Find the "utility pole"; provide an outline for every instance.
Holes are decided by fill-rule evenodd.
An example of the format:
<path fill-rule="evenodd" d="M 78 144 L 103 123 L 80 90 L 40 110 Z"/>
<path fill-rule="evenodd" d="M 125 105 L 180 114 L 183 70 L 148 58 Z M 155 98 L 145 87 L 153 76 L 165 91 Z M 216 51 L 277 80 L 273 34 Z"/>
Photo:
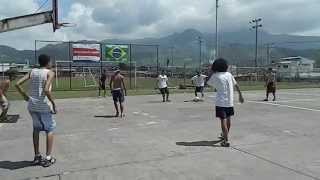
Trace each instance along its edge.
<path fill-rule="evenodd" d="M 216 60 L 219 56 L 218 41 L 218 12 L 219 4 L 219 0 L 216 0 L 216 26 L 215 41 L 216 41 L 215 44 L 215 58 Z"/>
<path fill-rule="evenodd" d="M 203 41 L 201 37 L 199 35 L 198 39 L 199 43 L 199 71 L 201 71 L 202 57 L 202 43 Z"/>
<path fill-rule="evenodd" d="M 271 64 L 271 49 L 273 48 L 274 44 L 275 43 L 268 43 L 267 46 L 267 64 Z"/>
<path fill-rule="evenodd" d="M 258 57 L 258 29 L 263 26 L 262 25 L 260 22 L 263 20 L 260 18 L 256 18 L 251 21 L 250 22 L 250 23 L 254 23 L 256 25 L 252 26 L 252 29 L 255 29 L 256 34 L 255 45 L 255 68 L 259 67 L 258 66 L 257 55 Z"/>
<path fill-rule="evenodd" d="M 174 59 L 173 55 L 174 51 L 173 53 L 174 49 L 174 46 L 171 46 L 171 66 L 175 65 L 174 64 Z"/>

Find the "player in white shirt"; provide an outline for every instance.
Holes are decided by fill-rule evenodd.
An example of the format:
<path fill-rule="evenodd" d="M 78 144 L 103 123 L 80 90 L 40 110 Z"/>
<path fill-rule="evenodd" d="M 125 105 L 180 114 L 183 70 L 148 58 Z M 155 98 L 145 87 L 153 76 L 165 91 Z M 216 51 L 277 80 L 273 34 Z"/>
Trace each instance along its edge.
<path fill-rule="evenodd" d="M 168 83 L 168 79 L 167 75 L 166 75 L 164 70 L 163 69 L 160 75 L 159 74 L 157 81 L 158 79 L 158 87 L 161 93 L 163 98 L 163 102 L 167 102 L 165 101 L 169 102 L 169 96 Z"/>
<path fill-rule="evenodd" d="M 222 141 L 221 146 L 228 147 L 230 146 L 229 141 L 228 134 L 230 130 L 231 124 L 231 118 L 234 114 L 234 105 L 233 101 L 234 93 L 234 86 L 239 94 L 239 100 L 242 104 L 244 101 L 242 94 L 238 85 L 235 79 L 231 73 L 227 72 L 228 68 L 228 64 L 226 60 L 220 58 L 215 61 L 212 65 L 211 72 L 207 83 L 212 86 L 217 90 L 216 97 L 216 103 L 215 101 L 216 109 L 216 117 L 221 120 L 222 137 Z"/>
<path fill-rule="evenodd" d="M 203 93 L 204 89 L 205 83 L 207 76 L 202 74 L 202 73 L 199 72 L 201 71 L 197 71 L 197 75 L 194 76 L 194 78 L 193 76 L 191 80 L 193 85 L 195 85 L 195 96 L 198 97 L 198 94 L 196 93 L 200 92 L 202 96 L 203 99 L 204 95 L 204 91 Z"/>

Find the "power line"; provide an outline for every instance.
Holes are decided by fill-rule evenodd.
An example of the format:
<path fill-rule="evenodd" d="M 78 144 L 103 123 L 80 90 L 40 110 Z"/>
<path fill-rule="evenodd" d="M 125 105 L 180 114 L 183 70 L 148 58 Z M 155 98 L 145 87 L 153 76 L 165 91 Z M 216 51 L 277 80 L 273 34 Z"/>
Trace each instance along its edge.
<path fill-rule="evenodd" d="M 49 0 L 45 0 L 35 12 L 35 13 L 39 12 L 42 8 L 46 6 Z"/>

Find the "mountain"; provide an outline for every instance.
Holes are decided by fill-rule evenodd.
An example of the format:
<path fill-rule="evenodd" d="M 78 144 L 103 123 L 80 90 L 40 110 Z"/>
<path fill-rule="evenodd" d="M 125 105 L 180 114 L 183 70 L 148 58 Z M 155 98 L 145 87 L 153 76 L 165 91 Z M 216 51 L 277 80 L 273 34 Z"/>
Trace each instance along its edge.
<path fill-rule="evenodd" d="M 215 40 L 215 33 L 203 33 L 194 29 L 188 29 L 182 32 L 176 32 L 167 36 L 158 38 L 128 39 L 110 39 L 102 40 L 101 43 L 108 44 L 132 44 L 132 60 L 137 62 L 140 65 L 150 65 L 156 63 L 156 47 L 147 45 L 159 45 L 159 57 L 161 65 L 166 64 L 168 58 L 171 64 L 180 66 L 185 63 L 189 66 L 198 65 L 199 61 L 200 47 L 198 38 L 201 37 L 202 41 L 202 62 L 208 62 L 213 56 Z M 320 65 L 320 37 L 310 36 L 280 35 L 274 35 L 260 30 L 259 35 L 259 65 L 267 64 L 267 43 L 273 43 L 270 53 L 270 57 L 275 61 L 282 57 L 293 56 L 303 56 L 317 61 L 317 65 Z M 253 66 L 254 62 L 255 36 L 255 32 L 248 30 L 242 30 L 235 32 L 223 32 L 219 34 L 219 55 L 226 58 L 233 64 L 240 66 Z M 31 50 L 21 51 L 5 46 L 0 46 L 0 61 L 7 61 L 24 62 L 27 59 L 34 61 L 35 52 Z M 42 47 L 37 51 L 37 54 L 45 53 L 50 55 L 56 60 L 69 60 L 69 43 L 55 43 L 45 45 L 41 44 Z M 78 41 L 81 42 L 89 42 L 87 41 Z"/>

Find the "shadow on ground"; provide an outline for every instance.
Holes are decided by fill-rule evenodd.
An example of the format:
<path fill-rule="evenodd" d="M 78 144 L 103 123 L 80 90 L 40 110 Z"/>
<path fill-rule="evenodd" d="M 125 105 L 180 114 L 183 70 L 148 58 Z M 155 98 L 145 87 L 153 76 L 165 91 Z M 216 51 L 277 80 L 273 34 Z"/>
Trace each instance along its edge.
<path fill-rule="evenodd" d="M 116 118 L 120 116 L 110 115 L 96 115 L 93 117 L 98 118 Z"/>
<path fill-rule="evenodd" d="M 160 103 L 158 104 L 166 103 L 161 100 L 153 100 L 151 101 L 147 101 L 147 103 L 155 103 L 153 104 Z"/>
<path fill-rule="evenodd" d="M 205 146 L 216 147 L 220 147 L 220 145 L 216 145 L 221 142 L 222 142 L 221 140 L 218 140 L 214 141 L 203 141 L 187 142 L 176 142 L 176 145 L 183 146 Z"/>
<path fill-rule="evenodd" d="M 7 118 L 4 120 L 0 120 L 0 123 L 17 123 L 18 120 L 20 116 L 18 114 L 16 115 L 7 115 Z"/>
<path fill-rule="evenodd" d="M 20 169 L 28 167 L 34 166 L 33 162 L 31 161 L 18 161 L 14 162 L 10 161 L 0 161 L 0 169 L 4 169 L 13 170 Z"/>

